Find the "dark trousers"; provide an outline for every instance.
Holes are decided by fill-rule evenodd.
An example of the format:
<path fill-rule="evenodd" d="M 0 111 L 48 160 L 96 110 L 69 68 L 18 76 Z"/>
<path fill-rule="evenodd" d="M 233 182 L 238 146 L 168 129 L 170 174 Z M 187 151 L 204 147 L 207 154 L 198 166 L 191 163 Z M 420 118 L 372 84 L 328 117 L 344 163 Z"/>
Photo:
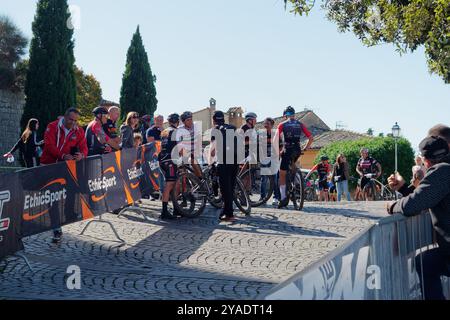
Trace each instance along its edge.
<path fill-rule="evenodd" d="M 427 251 L 416 257 L 416 267 L 422 287 L 422 294 L 425 300 L 445 300 L 442 287 L 441 276 L 450 276 L 450 256 L 443 255 L 440 249 L 436 248 Z M 421 267 L 423 264 L 423 274 Z M 421 282 L 423 277 L 423 283 Z"/>
<path fill-rule="evenodd" d="M 218 169 L 219 181 L 221 191 L 224 204 L 224 208 L 222 214 L 232 218 L 233 214 L 233 201 L 234 191 L 236 183 L 236 179 L 238 171 L 238 165 L 229 165 L 223 164 L 225 165 L 218 165 Z"/>
<path fill-rule="evenodd" d="M 40 165 L 39 160 L 39 158 L 35 157 L 25 157 L 24 160 L 25 160 L 25 164 L 27 168 L 31 168 L 36 167 Z"/>

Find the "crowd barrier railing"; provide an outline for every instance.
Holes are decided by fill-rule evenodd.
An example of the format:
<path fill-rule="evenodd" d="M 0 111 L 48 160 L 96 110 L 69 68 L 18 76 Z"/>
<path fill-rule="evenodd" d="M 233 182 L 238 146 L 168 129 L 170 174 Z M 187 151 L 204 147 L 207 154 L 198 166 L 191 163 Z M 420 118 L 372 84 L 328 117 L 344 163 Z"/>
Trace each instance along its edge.
<path fill-rule="evenodd" d="M 149 194 L 159 188 L 159 169 L 153 164 L 157 161 L 156 146 L 151 143 L 135 149 L 126 149 L 105 155 L 90 157 L 81 161 L 68 161 L 0 175 L 0 260 L 8 256 L 15 254 L 23 249 L 22 238 L 41 233 L 83 220 L 91 220 L 107 212 L 113 212 L 133 205 L 142 198 L 142 193 Z"/>
<path fill-rule="evenodd" d="M 276 286 L 268 293 L 258 298 L 268 300 L 422 300 L 421 287 L 416 267 L 423 269 L 421 258 L 415 260 L 423 251 L 436 247 L 430 214 L 426 212 L 414 217 L 406 218 L 400 215 L 384 218 L 375 225 L 367 228 L 351 240 L 344 246 L 334 251 L 309 267 L 281 284 Z M 444 295 L 449 298 L 450 284 L 447 278 L 443 278 Z"/>

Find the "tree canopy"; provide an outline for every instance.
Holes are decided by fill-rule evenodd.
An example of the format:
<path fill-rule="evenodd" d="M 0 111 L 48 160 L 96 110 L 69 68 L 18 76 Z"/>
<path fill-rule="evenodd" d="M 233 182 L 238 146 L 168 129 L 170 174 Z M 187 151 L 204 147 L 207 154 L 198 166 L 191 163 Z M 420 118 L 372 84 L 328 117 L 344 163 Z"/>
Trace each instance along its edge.
<path fill-rule="evenodd" d="M 443 79 L 446 83 L 450 83 L 450 0 L 321 0 L 322 7 L 326 12 L 328 19 L 337 24 L 339 31 L 343 32 L 352 31 L 367 47 L 383 43 L 392 43 L 400 54 L 415 51 L 419 46 L 424 46 L 430 72 L 436 74 Z M 316 4 L 316 0 L 284 0 L 285 4 L 290 3 L 294 14 L 307 15 Z"/>
<path fill-rule="evenodd" d="M 155 78 L 152 73 L 148 59 L 147 53 L 144 47 L 140 31 L 138 26 L 134 35 L 127 53 L 127 57 L 126 68 L 123 77 L 120 102 L 122 119 L 125 118 L 126 114 L 131 111 L 135 111 L 142 115 L 146 114 L 153 115 L 157 108 L 158 101 L 156 97 Z"/>
<path fill-rule="evenodd" d="M 40 0 L 37 4 L 37 11 L 32 25 L 33 35 L 30 48 L 30 57 L 25 88 L 26 102 L 21 123 L 23 128 L 30 118 L 37 118 L 40 122 L 40 133 L 44 131 L 47 125 L 65 112 L 68 108 L 76 106 L 76 88 L 74 70 L 74 51 L 73 30 L 67 27 L 67 22 L 70 17 L 67 0 Z"/>
<path fill-rule="evenodd" d="M 23 34 L 21 30 L 13 23 L 9 17 L 5 16 L 0 16 L 0 89 L 6 89 L 16 91 L 21 89 L 20 83 L 21 85 L 20 79 L 22 75 L 20 72 L 21 68 L 20 64 L 22 60 L 22 56 L 25 54 L 25 50 L 28 44 L 28 39 Z"/>
<path fill-rule="evenodd" d="M 345 155 L 350 167 L 350 174 L 355 177 L 358 177 L 355 169 L 360 156 L 360 152 L 361 148 L 368 148 L 371 156 L 375 158 L 382 166 L 384 180 L 395 171 L 395 140 L 391 137 L 375 137 L 373 138 L 365 138 L 354 141 L 338 141 L 327 146 L 320 151 L 316 159 L 317 164 L 320 160 L 320 157 L 324 155 L 328 156 L 333 164 L 340 152 Z M 398 145 L 399 173 L 408 181 L 411 179 L 412 173 L 411 169 L 414 164 L 414 152 L 409 141 L 404 138 L 398 139 Z"/>
<path fill-rule="evenodd" d="M 82 69 L 75 66 L 75 72 L 77 95 L 77 109 L 81 110 L 80 125 L 86 125 L 93 119 L 92 110 L 99 105 L 102 98 L 102 90 L 99 82 L 93 75 L 89 74 L 85 74 Z"/>

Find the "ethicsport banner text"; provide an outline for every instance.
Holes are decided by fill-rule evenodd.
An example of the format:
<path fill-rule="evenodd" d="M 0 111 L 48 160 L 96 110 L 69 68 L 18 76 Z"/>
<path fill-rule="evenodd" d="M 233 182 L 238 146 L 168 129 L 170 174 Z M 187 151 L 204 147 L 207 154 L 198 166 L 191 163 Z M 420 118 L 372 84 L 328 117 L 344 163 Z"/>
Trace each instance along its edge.
<path fill-rule="evenodd" d="M 42 166 L 13 173 L 0 175 L 0 260 L 5 257 L 23 249 L 22 238 L 54 229 L 75 222 L 90 219 L 101 214 L 118 210 L 132 204 L 141 198 L 143 194 L 150 194 L 161 187 L 160 171 L 157 165 L 157 154 L 158 146 L 153 143 L 135 149 L 126 149 L 105 155 L 91 157 L 82 161 L 68 161 L 46 166 Z"/>

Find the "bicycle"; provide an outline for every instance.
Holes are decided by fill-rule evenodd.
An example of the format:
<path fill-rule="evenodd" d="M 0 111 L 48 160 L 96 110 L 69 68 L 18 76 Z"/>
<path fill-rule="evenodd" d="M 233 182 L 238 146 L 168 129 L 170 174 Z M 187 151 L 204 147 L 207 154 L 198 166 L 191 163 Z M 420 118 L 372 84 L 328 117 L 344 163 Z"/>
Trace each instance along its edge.
<path fill-rule="evenodd" d="M 267 203 L 267 202 L 272 196 L 274 192 L 274 188 L 275 182 L 273 176 L 265 176 L 261 175 L 261 165 L 251 165 L 248 158 L 246 158 L 238 174 L 238 176 L 243 183 L 248 194 L 251 207 L 259 207 Z M 263 189 L 265 190 L 265 195 L 262 194 Z"/>
<path fill-rule="evenodd" d="M 218 184 L 218 180 L 215 163 L 207 166 L 202 171 L 202 177 L 201 179 L 194 175 L 193 170 L 190 166 L 186 165 L 180 166 L 185 170 L 180 170 L 180 174 L 178 179 L 182 185 L 181 190 L 181 199 L 178 195 L 174 204 L 178 210 L 180 207 L 180 199 L 182 205 L 184 200 L 182 195 L 187 192 L 192 195 L 194 199 L 202 199 L 201 204 L 197 210 L 193 210 L 193 213 L 187 214 L 188 217 L 197 217 L 203 212 L 204 208 L 203 203 L 209 202 L 213 206 L 218 209 L 223 209 L 223 202 Z M 243 214 L 249 215 L 251 211 L 250 201 L 248 195 L 240 178 L 237 177 L 233 201 Z M 184 186 L 183 181 L 185 180 L 190 182 Z M 192 204 L 191 202 L 190 210 L 192 210 Z"/>
<path fill-rule="evenodd" d="M 176 211 L 177 211 L 184 217 L 191 218 L 195 218 L 201 215 L 205 209 L 207 196 L 205 195 L 199 187 L 201 184 L 201 180 L 194 174 L 189 166 L 183 164 L 178 167 L 178 178 L 176 182 L 175 188 L 172 189 L 171 200 Z"/>
<path fill-rule="evenodd" d="M 318 201 L 317 191 L 318 181 L 311 180 L 307 180 L 305 186 L 305 201 L 313 202 Z"/>
<path fill-rule="evenodd" d="M 392 191 L 388 185 L 384 185 L 383 183 L 379 181 L 375 178 L 376 174 L 366 174 L 365 177 L 370 179 L 363 189 L 362 193 L 364 201 L 370 201 L 371 198 L 373 202 L 374 201 L 386 201 L 395 200 L 396 196 L 395 191 Z"/>
<path fill-rule="evenodd" d="M 287 173 L 286 178 L 286 184 L 288 200 L 293 201 L 294 209 L 300 211 L 303 209 L 305 200 L 305 180 L 300 168 L 298 167 L 296 163 L 293 163 Z"/>

